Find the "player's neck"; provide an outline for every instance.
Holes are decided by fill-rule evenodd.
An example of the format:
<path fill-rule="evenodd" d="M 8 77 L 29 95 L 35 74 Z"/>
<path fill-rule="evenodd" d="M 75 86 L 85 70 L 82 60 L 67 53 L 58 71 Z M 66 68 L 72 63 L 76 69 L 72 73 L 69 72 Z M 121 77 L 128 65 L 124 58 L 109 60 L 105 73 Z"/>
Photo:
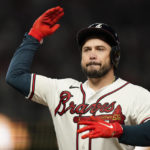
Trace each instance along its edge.
<path fill-rule="evenodd" d="M 89 87 L 96 91 L 97 91 L 102 88 L 108 85 L 113 83 L 115 80 L 114 72 L 113 69 L 111 70 L 104 76 L 100 78 L 88 78 L 88 81 Z"/>

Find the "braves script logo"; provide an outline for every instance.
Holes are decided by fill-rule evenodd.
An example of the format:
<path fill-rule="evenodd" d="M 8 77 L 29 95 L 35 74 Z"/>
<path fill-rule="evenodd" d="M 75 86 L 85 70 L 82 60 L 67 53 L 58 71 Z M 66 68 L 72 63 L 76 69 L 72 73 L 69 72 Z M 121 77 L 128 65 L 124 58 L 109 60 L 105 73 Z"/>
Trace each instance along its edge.
<path fill-rule="evenodd" d="M 79 115 L 86 114 L 88 112 L 89 112 L 96 117 L 100 119 L 106 120 L 110 120 L 108 121 L 111 122 L 117 121 L 121 123 L 122 124 L 124 124 L 125 117 L 122 113 L 122 110 L 120 105 L 118 105 L 115 109 L 115 105 L 116 101 L 115 101 L 111 103 L 107 103 L 107 102 L 103 104 L 99 102 L 94 103 L 90 105 L 85 103 L 80 104 L 78 105 L 73 102 L 75 101 L 70 101 L 70 104 L 69 101 L 73 95 L 68 91 L 62 91 L 60 95 L 60 100 L 58 105 L 55 110 L 55 115 L 59 114 L 61 116 L 67 112 L 68 111 L 70 111 L 71 114 L 81 114 Z M 74 122 L 76 123 L 80 120 L 88 120 L 89 118 L 89 116 L 83 116 L 81 117 L 78 116 L 74 117 Z M 114 111 L 113 114 L 101 115 L 97 116 L 96 113 L 98 112 L 103 113 L 101 112 L 109 113 L 111 112 Z M 69 105 L 65 105 L 69 103 Z"/>

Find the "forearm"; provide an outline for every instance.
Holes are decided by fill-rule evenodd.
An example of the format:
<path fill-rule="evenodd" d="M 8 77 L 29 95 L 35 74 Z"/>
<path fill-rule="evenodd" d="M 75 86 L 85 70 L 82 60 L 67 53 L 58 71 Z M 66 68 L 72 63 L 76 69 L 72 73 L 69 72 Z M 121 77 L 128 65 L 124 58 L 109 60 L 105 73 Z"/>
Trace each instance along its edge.
<path fill-rule="evenodd" d="M 82 120 L 80 119 L 78 123 L 80 125 L 85 125 L 85 126 L 77 130 L 78 133 L 82 133 L 86 131 L 90 131 L 89 132 L 82 135 L 81 137 L 82 139 L 89 138 L 110 138 L 117 137 L 119 140 L 119 142 L 125 144 L 135 146 L 150 146 L 150 120 L 142 124 L 133 126 L 121 125 L 121 124 L 117 122 L 109 123 L 100 119 L 95 117 L 96 116 L 92 116 L 88 119 L 90 120 Z"/>
<path fill-rule="evenodd" d="M 18 49 L 15 53 L 12 59 L 6 76 L 6 80 L 8 84 L 9 84 L 18 90 L 23 94 L 26 96 L 28 96 L 30 90 L 30 86 L 31 76 L 30 70 L 33 58 L 36 51 L 39 46 L 42 39 L 47 36 L 52 34 L 58 29 L 60 25 L 55 23 L 59 22 L 58 21 L 64 14 L 63 8 L 62 8 L 59 6 L 57 6 L 57 7 L 49 9 L 42 14 L 34 23 L 28 34 L 30 35 L 25 34 L 27 35 L 26 36 L 24 40 Z"/>
<path fill-rule="evenodd" d="M 134 126 L 123 126 L 123 135 L 121 135 L 120 139 L 119 137 L 119 142 L 122 143 L 129 145 L 138 146 L 150 146 L 150 120 L 142 124 Z"/>
<path fill-rule="evenodd" d="M 20 46 L 19 47 L 14 54 L 14 55 L 10 63 L 6 77 L 6 82 L 12 86 L 26 96 L 29 94 L 30 88 L 31 75 L 30 70 L 32 63 L 32 61 L 36 51 L 40 45 L 40 43 L 34 38 L 26 34 L 24 39 Z"/>

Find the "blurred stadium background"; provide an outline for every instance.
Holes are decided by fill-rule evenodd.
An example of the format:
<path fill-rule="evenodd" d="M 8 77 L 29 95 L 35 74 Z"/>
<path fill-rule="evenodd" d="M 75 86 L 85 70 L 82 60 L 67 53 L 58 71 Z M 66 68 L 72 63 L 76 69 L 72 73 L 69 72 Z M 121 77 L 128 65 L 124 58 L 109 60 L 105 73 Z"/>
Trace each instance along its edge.
<path fill-rule="evenodd" d="M 80 54 L 75 39 L 76 33 L 78 30 L 95 22 L 104 22 L 113 26 L 119 35 L 121 43 L 121 59 L 118 71 L 118 75 L 127 80 L 135 84 L 138 84 L 150 90 L 150 72 L 148 68 L 150 61 L 150 44 L 149 40 L 150 30 L 150 21 L 149 17 L 150 11 L 150 1 L 146 0 L 106 0 L 104 1 L 98 0 L 33 0 L 6 0 L 1 1 L 0 10 L 0 142 L 0 150 L 49 150 L 47 149 L 57 150 L 57 144 L 53 125 L 48 108 L 44 106 L 26 100 L 23 96 L 10 87 L 5 82 L 5 77 L 9 64 L 14 52 L 21 42 L 25 32 L 28 32 L 34 21 L 39 15 L 49 8 L 59 5 L 63 7 L 65 12 L 64 17 L 60 20 L 61 28 L 53 35 L 45 39 L 41 48 L 36 55 L 33 63 L 32 72 L 33 72 L 54 78 L 64 78 L 71 77 L 81 81 L 86 80 L 80 69 Z M 6 141 L 4 137 L 9 140 Z"/>

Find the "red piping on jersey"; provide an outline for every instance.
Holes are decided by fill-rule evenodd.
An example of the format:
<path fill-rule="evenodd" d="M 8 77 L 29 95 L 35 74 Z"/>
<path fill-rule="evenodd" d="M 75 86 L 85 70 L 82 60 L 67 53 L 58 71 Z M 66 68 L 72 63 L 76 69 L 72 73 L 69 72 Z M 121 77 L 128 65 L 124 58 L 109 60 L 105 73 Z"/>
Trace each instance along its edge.
<path fill-rule="evenodd" d="M 121 89 L 127 85 L 128 84 L 130 83 L 128 82 L 125 83 L 125 84 L 118 88 L 102 96 L 98 99 L 96 103 L 97 103 L 102 99 L 111 94 Z"/>
<path fill-rule="evenodd" d="M 80 87 L 81 89 L 81 91 L 83 95 L 83 104 L 85 104 L 85 99 L 86 95 L 84 90 L 83 89 L 82 83 Z"/>
<path fill-rule="evenodd" d="M 91 149 L 92 145 L 91 147 L 92 143 L 92 139 L 89 138 L 89 150 L 91 150 Z"/>
<path fill-rule="evenodd" d="M 33 99 L 32 98 L 34 94 L 35 88 L 35 84 L 36 74 L 33 74 L 32 85 L 32 91 L 30 96 L 29 99 Z"/>
<path fill-rule="evenodd" d="M 77 133 L 76 138 L 76 150 L 79 150 L 79 133 Z M 84 90 L 83 89 L 82 83 L 80 87 L 80 88 L 83 95 L 83 102 L 85 105 L 85 99 L 86 95 Z M 79 124 L 77 124 L 77 131 L 79 128 Z M 79 116 L 80 118 L 82 114 L 79 114 Z"/>
<path fill-rule="evenodd" d="M 85 99 L 86 95 L 82 85 L 81 83 L 81 89 L 83 96 L 83 102 L 85 105 Z M 93 140 L 89 138 L 89 150 L 91 150 L 92 141 Z"/>
<path fill-rule="evenodd" d="M 83 102 L 85 105 L 85 90 L 84 92 L 83 87 L 81 83 L 81 89 L 83 96 Z M 91 140 L 93 140 L 89 138 L 89 150 L 91 150 L 91 146 L 92 142 Z"/>
<path fill-rule="evenodd" d="M 145 121 L 150 119 L 150 117 L 145 118 L 144 120 L 142 120 L 140 124 L 144 123 Z"/>
<path fill-rule="evenodd" d="M 76 150 L 80 149 L 79 148 L 79 133 L 76 133 Z M 79 124 L 77 124 L 77 131 L 79 128 Z"/>

